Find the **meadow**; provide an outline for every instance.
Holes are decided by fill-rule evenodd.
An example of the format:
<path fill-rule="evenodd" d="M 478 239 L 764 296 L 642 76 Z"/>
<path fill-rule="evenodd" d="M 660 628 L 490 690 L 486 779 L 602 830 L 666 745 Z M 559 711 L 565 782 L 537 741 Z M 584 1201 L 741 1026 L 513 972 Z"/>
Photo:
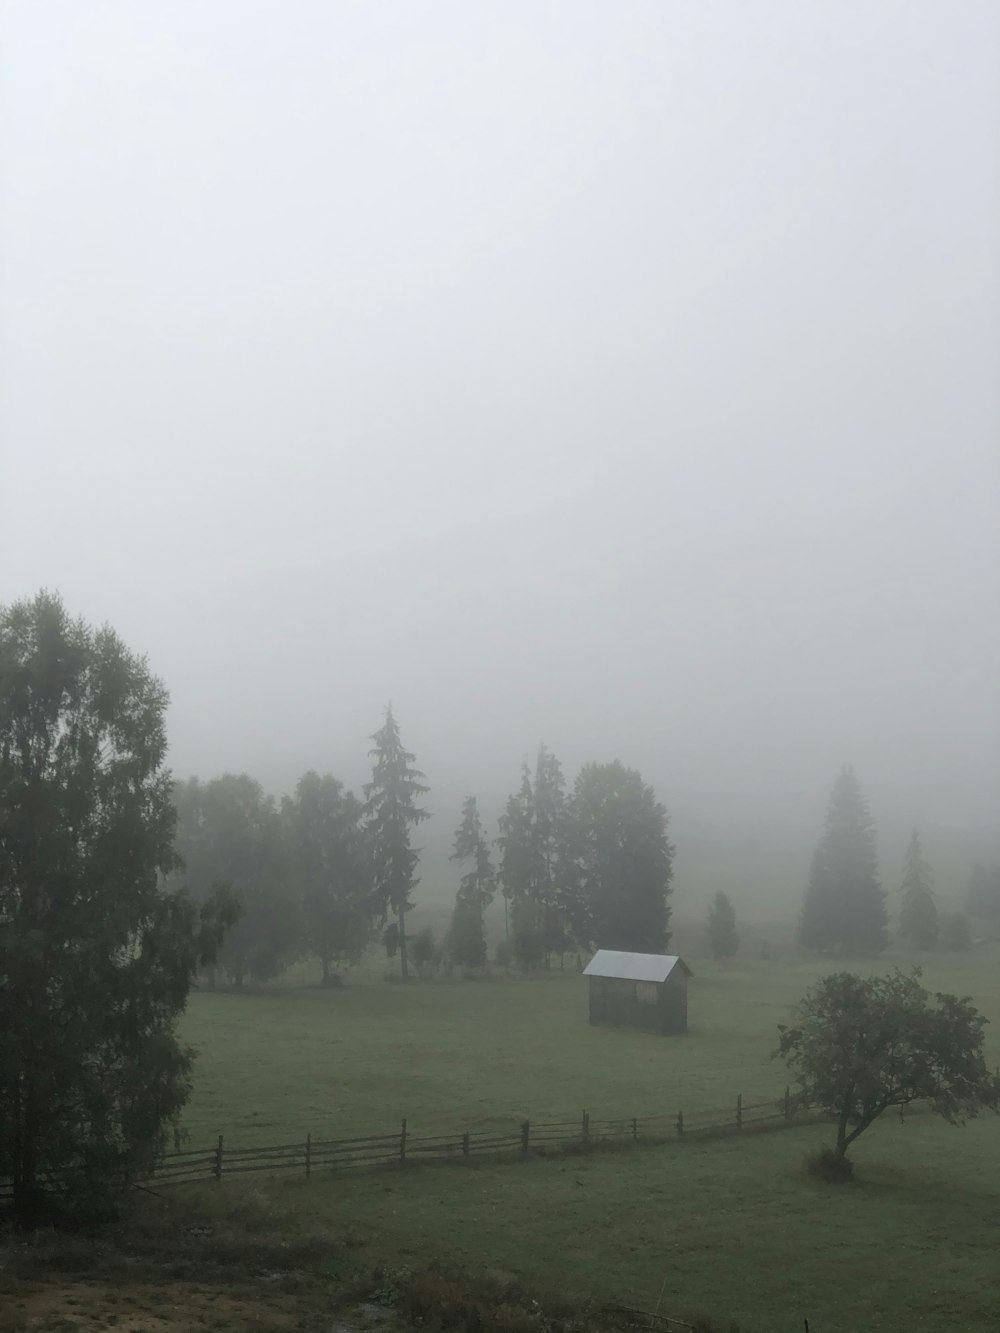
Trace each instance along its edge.
<path fill-rule="evenodd" d="M 958 1128 L 920 1114 L 882 1119 L 854 1148 L 859 1178 L 849 1186 L 822 1185 L 804 1172 L 804 1157 L 830 1137 L 825 1125 L 544 1160 L 434 1167 L 356 1176 L 237 1179 L 191 1193 L 210 1218 L 224 1213 L 284 1236 L 322 1235 L 348 1245 L 352 1262 L 490 1272 L 554 1292 L 572 1293 L 692 1320 L 701 1314 L 754 1331 L 809 1328 L 815 1333 L 854 1333 L 857 1329 L 971 1331 L 996 1327 L 996 1228 L 1000 1218 L 1000 1119 L 989 1115 Z M 187 1120 L 194 1143 L 223 1132 L 232 1145 L 393 1128 L 405 1114 L 415 1132 L 515 1124 L 525 1117 L 616 1116 L 730 1107 L 740 1091 L 750 1100 L 781 1094 L 786 1072 L 772 1057 L 777 1027 L 809 985 L 835 963 L 784 959 L 730 970 L 699 961 L 689 994 L 690 1032 L 674 1038 L 588 1026 L 586 980 L 572 971 L 537 979 L 387 984 L 376 970 L 341 988 L 280 986 L 254 993 L 197 993 L 189 1004 L 184 1033 L 200 1050 L 196 1088 Z M 989 1036 L 989 1060 L 1000 1065 L 1000 947 L 991 944 L 967 954 L 888 958 L 851 967 L 873 971 L 922 962 L 926 986 L 970 995 L 995 1024 Z"/>
<path fill-rule="evenodd" d="M 590 1028 L 587 1020 L 587 980 L 572 970 L 534 979 L 386 984 L 380 971 L 364 969 L 346 986 L 330 989 L 307 984 L 270 987 L 245 993 L 199 991 L 191 996 L 182 1033 L 198 1052 L 194 1094 L 184 1121 L 193 1147 L 211 1143 L 221 1133 L 233 1147 L 367 1132 L 392 1131 L 405 1115 L 413 1133 L 515 1126 L 525 1119 L 566 1119 L 587 1110 L 597 1119 L 733 1107 L 738 1092 L 749 1102 L 780 1096 L 787 1080 L 782 1064 L 772 1058 L 777 1027 L 815 978 L 835 966 L 829 962 L 782 960 L 729 970 L 698 961 L 689 991 L 689 1033 L 669 1038 L 623 1029 Z M 875 971 L 922 961 L 926 986 L 970 995 L 995 1025 L 989 1036 L 990 1061 L 1000 1065 L 1000 968 L 997 947 L 944 955 L 919 960 L 903 956 L 850 966 Z"/>

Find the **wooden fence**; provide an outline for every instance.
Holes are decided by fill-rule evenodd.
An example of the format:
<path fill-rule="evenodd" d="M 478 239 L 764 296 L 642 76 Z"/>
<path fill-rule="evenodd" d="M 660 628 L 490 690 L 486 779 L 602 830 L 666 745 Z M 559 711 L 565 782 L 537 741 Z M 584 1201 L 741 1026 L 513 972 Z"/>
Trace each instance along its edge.
<path fill-rule="evenodd" d="M 393 1133 L 335 1139 L 306 1137 L 304 1141 L 261 1147 L 230 1147 L 221 1135 L 212 1147 L 164 1153 L 153 1171 L 138 1178 L 144 1184 L 168 1184 L 201 1181 L 254 1172 L 296 1171 L 308 1177 L 313 1173 L 405 1166 L 421 1162 L 465 1164 L 477 1159 L 514 1159 L 528 1156 L 594 1150 L 629 1144 L 656 1144 L 688 1138 L 735 1134 L 761 1126 L 800 1123 L 816 1115 L 796 1110 L 788 1089 L 782 1098 L 750 1103 L 739 1094 L 728 1108 L 710 1111 L 666 1113 L 636 1117 L 594 1118 L 586 1111 L 572 1120 L 525 1120 L 508 1128 L 433 1134 L 415 1134 L 405 1118 Z M 10 1181 L 0 1181 L 0 1200 L 11 1198 Z M 58 1185 L 61 1179 L 49 1177 L 50 1185 Z"/>

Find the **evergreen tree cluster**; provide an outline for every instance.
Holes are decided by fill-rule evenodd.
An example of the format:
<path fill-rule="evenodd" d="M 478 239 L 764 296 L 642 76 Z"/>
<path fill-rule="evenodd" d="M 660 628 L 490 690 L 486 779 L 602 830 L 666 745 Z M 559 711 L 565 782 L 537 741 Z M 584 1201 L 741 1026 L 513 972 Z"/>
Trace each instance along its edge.
<path fill-rule="evenodd" d="M 659 953 L 668 947 L 673 848 L 667 837 L 668 814 L 639 773 L 617 762 L 584 765 L 569 791 L 558 758 L 542 745 L 533 771 L 524 765 L 518 790 L 509 797 L 499 821 L 499 856 L 498 879 L 504 903 L 505 929 L 515 961 L 524 969 L 543 967 L 571 951 L 596 947 Z"/>
<path fill-rule="evenodd" d="M 888 944 L 889 926 L 886 895 L 880 886 L 874 824 L 853 768 L 843 768 L 831 793 L 825 825 L 814 856 L 799 925 L 799 942 L 807 948 L 851 954 L 880 952 Z M 968 918 L 960 911 L 941 918 L 936 903 L 932 870 L 923 852 L 918 830 L 913 831 L 906 851 L 898 900 L 898 938 L 903 945 L 918 950 L 971 948 L 972 942 Z M 969 902 L 983 903 L 984 869 L 977 866 L 970 884 Z"/>

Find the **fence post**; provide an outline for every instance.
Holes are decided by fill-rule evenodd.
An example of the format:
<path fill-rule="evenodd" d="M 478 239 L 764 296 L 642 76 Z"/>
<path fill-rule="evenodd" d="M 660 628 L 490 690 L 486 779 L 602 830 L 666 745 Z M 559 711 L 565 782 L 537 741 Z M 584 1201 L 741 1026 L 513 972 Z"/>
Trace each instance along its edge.
<path fill-rule="evenodd" d="M 742 1131 L 743 1126 L 742 1105 L 742 1095 L 740 1092 L 737 1096 L 736 1117 L 736 1125 L 737 1131 Z"/>
<path fill-rule="evenodd" d="M 215 1157 L 213 1171 L 214 1176 L 217 1181 L 221 1179 L 223 1164 L 223 1146 L 224 1144 L 223 1135 L 219 1134 Z"/>
<path fill-rule="evenodd" d="M 633 1140 L 637 1140 L 638 1135 L 637 1128 L 637 1118 L 633 1117 L 632 1122 L 632 1134 Z"/>
<path fill-rule="evenodd" d="M 527 1154 L 529 1149 L 529 1144 L 530 1124 L 529 1120 L 525 1120 L 522 1124 L 521 1131 L 521 1144 L 522 1152 Z"/>
<path fill-rule="evenodd" d="M 405 1164 L 406 1154 L 407 1128 L 407 1120 L 403 1118 L 401 1124 L 399 1158 L 401 1167 Z"/>
<path fill-rule="evenodd" d="M 470 1152 L 470 1133 L 467 1131 L 462 1134 L 462 1153 L 464 1158 L 468 1159 Z"/>
<path fill-rule="evenodd" d="M 784 1097 L 784 1113 L 786 1120 L 791 1118 L 791 1106 L 790 1087 L 786 1086 Z"/>
<path fill-rule="evenodd" d="M 589 1140 L 589 1114 L 585 1109 L 582 1114 L 582 1139 L 585 1145 Z"/>
<path fill-rule="evenodd" d="M 311 1132 L 307 1134 L 305 1149 L 305 1172 L 307 1179 L 310 1175 L 311 1165 Z"/>
<path fill-rule="evenodd" d="M 683 1112 L 679 1111 L 677 1116 L 676 1127 L 678 1136 L 682 1136 L 684 1132 L 684 1123 Z"/>

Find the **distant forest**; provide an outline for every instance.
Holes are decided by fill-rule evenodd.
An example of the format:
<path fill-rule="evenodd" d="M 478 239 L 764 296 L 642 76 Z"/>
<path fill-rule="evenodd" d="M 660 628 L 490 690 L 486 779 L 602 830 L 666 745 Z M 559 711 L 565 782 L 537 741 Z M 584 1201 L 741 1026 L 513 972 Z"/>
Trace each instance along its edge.
<path fill-rule="evenodd" d="M 304 773 L 291 794 L 277 801 L 246 773 L 174 783 L 179 864 L 171 878 L 203 902 L 224 885 L 240 915 L 218 952 L 217 971 L 233 984 L 267 981 L 306 956 L 318 960 L 326 985 L 338 980 L 338 969 L 380 942 L 406 978 L 414 967 L 484 968 L 488 961 L 487 910 L 502 908 L 503 936 L 494 949 L 495 962 L 530 972 L 596 947 L 662 953 L 670 944 L 675 849 L 668 836 L 669 815 L 640 773 L 618 762 L 584 764 L 570 786 L 557 757 L 542 744 L 533 767 L 526 764 L 493 829 L 485 825 L 475 793 L 466 796 L 450 847 L 454 903 L 447 928 L 436 938 L 427 926 L 413 935 L 407 926 L 411 909 L 421 904 L 420 852 L 413 844 L 414 830 L 430 816 L 423 802 L 429 791 L 389 707 L 382 727 L 372 736 L 371 779 L 358 795 L 330 774 Z M 1000 925 L 1000 866 L 977 864 L 968 886 L 966 914 L 939 912 L 931 868 L 914 831 L 897 888 L 890 894 L 881 887 L 873 821 L 854 771 L 846 767 L 834 783 L 824 828 L 816 846 L 798 925 L 798 944 L 807 949 L 848 954 L 880 952 L 894 933 L 902 946 L 920 949 L 969 947 L 976 923 Z M 718 959 L 735 956 L 741 939 L 732 895 L 718 890 L 703 925 L 707 950 Z"/>

